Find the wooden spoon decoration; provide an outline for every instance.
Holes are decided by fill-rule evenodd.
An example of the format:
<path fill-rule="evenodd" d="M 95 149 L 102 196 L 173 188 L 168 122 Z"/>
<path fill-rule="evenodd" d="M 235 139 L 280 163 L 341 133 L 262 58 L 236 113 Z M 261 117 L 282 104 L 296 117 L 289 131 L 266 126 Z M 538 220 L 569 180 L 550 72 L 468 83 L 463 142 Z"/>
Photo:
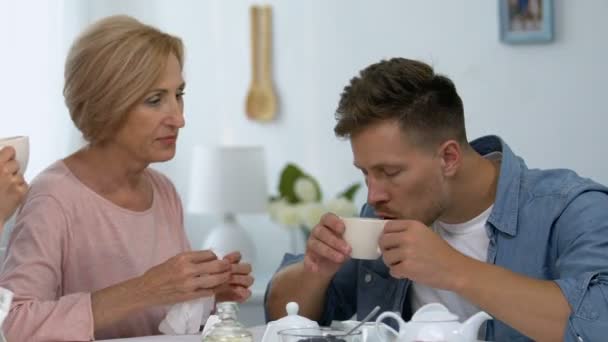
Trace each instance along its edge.
<path fill-rule="evenodd" d="M 250 10 L 251 20 L 251 40 L 252 78 L 250 86 L 248 91 L 246 103 L 246 111 L 248 118 L 255 120 L 264 122 L 274 120 L 276 112 L 276 95 L 273 87 L 271 69 L 271 45 L 272 30 L 271 26 L 272 18 L 272 12 L 270 6 L 252 6 Z"/>

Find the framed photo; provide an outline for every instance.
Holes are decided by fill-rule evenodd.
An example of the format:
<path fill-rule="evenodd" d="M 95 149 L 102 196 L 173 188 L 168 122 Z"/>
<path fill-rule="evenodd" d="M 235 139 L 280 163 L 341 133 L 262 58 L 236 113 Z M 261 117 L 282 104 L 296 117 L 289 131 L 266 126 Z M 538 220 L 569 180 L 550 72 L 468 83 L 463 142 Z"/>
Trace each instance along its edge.
<path fill-rule="evenodd" d="M 540 43 L 553 41 L 553 0 L 499 0 L 499 12 L 500 32 L 501 40 L 507 43 Z"/>

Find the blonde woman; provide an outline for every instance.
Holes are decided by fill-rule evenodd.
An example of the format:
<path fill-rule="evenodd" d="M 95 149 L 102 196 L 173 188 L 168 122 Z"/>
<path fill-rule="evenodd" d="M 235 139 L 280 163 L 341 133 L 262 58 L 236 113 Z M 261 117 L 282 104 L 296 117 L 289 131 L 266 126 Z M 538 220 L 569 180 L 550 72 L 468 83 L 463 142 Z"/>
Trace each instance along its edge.
<path fill-rule="evenodd" d="M 72 120 L 88 142 L 86 147 L 51 165 L 33 181 L 12 235 L 0 285 L 15 292 L 14 301 L 4 326 L 9 341 L 81 341 L 157 334 L 159 322 L 165 317 L 168 305 L 215 294 L 218 300 L 244 300 L 250 296 L 251 266 L 241 262 L 237 252 L 220 261 L 211 251 L 188 252 L 189 245 L 184 232 L 181 202 L 171 182 L 161 174 L 148 168 L 150 163 L 167 161 L 173 158 L 180 129 L 184 127 L 183 100 L 185 84 L 182 77 L 183 49 L 181 40 L 128 17 L 118 16 L 103 19 L 90 27 L 74 42 L 66 62 L 64 95 Z"/>

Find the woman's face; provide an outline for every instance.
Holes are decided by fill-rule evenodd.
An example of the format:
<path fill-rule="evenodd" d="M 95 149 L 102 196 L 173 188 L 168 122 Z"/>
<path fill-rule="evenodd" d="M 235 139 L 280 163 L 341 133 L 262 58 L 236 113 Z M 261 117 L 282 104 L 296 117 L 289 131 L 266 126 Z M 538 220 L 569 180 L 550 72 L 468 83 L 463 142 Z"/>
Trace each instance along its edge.
<path fill-rule="evenodd" d="M 111 142 L 123 150 L 135 160 L 148 164 L 154 162 L 162 162 L 174 158 L 179 129 L 185 126 L 183 111 L 183 97 L 185 84 L 182 75 L 182 69 L 176 57 L 171 53 L 165 68 L 158 81 L 144 97 L 142 101 L 128 114 L 127 119 L 111 140 Z"/>

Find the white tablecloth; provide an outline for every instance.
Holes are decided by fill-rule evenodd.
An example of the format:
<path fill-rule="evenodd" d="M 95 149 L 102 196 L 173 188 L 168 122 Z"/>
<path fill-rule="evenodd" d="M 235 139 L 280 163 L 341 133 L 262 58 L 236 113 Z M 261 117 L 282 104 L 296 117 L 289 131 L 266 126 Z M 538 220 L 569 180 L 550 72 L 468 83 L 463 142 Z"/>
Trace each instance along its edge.
<path fill-rule="evenodd" d="M 167 342 L 171 341 L 172 342 L 201 342 L 201 336 L 197 334 L 198 335 L 183 335 L 175 336 L 169 335 L 147 336 L 143 337 L 125 338 L 105 340 L 97 340 L 95 341 L 110 342 Z"/>
<path fill-rule="evenodd" d="M 97 342 L 162 342 L 201 342 L 202 337 L 199 333 L 195 335 L 164 335 L 152 336 L 129 338 L 120 339 L 102 340 L 97 340 Z M 261 342 L 266 326 L 262 325 L 248 328 L 252 333 L 254 338 L 254 342 Z"/>
<path fill-rule="evenodd" d="M 121 339 L 101 340 L 97 340 L 97 342 L 164 342 L 201 342 L 203 337 L 199 334 L 196 335 L 165 335 L 153 336 L 130 338 Z M 261 342 L 266 327 L 265 325 L 261 325 L 248 328 L 252 333 L 254 338 L 254 342 Z M 485 342 L 483 341 L 477 341 L 480 342 Z"/>

